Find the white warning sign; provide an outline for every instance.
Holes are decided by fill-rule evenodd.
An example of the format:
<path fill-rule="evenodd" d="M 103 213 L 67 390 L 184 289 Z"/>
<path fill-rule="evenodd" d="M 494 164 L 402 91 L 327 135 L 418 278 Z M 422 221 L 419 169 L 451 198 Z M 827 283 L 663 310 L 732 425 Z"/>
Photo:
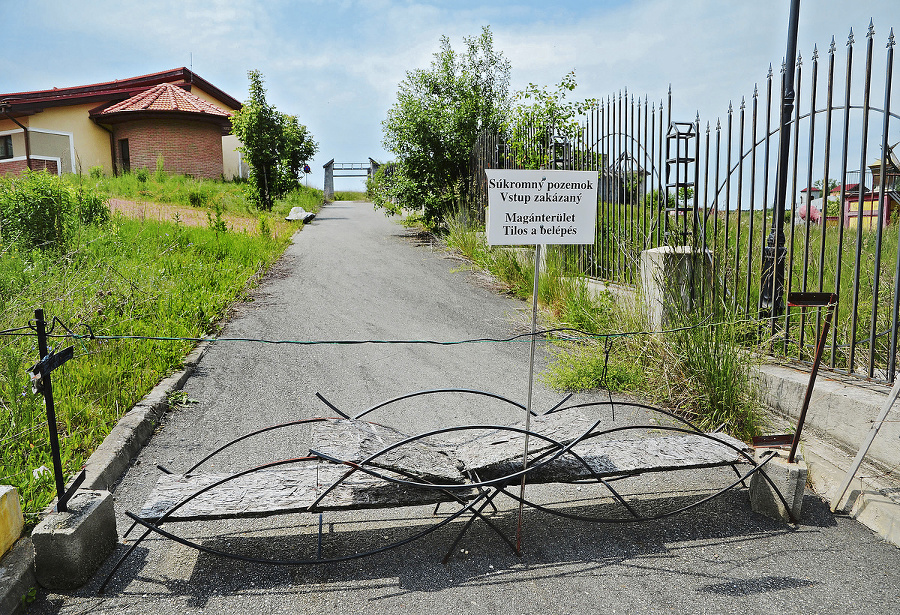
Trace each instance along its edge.
<path fill-rule="evenodd" d="M 488 203 L 487 239 L 490 245 L 594 244 L 597 212 L 597 191 L 598 175 L 596 171 L 487 169 Z"/>

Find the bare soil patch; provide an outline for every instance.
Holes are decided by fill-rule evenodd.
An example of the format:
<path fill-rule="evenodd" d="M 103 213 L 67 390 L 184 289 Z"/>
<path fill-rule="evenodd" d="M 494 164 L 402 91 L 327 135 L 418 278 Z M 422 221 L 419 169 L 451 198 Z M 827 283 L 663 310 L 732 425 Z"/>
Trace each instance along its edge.
<path fill-rule="evenodd" d="M 177 219 L 180 223 L 191 226 L 201 226 L 208 225 L 209 210 L 179 205 L 111 198 L 109 204 L 112 211 L 121 213 L 129 218 L 173 222 Z M 227 226 L 231 230 L 251 233 L 256 231 L 259 222 L 254 218 L 226 214 L 222 216 Z"/>

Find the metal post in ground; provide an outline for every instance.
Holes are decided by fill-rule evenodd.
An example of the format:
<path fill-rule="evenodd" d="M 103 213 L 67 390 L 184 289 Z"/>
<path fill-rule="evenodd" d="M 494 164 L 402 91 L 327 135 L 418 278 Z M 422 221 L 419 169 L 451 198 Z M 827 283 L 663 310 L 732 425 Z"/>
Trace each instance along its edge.
<path fill-rule="evenodd" d="M 533 380 L 537 333 L 538 299 L 541 252 L 541 244 L 536 244 L 534 255 L 534 274 L 530 353 L 527 396 L 525 415 L 525 434 L 523 458 L 523 470 L 527 469 L 531 415 L 532 411 Z M 516 539 L 516 551 L 521 554 L 523 525 L 523 516 L 526 476 L 523 472 L 520 488 L 519 510 Z"/>
<path fill-rule="evenodd" d="M 782 87 L 782 109 L 779 136 L 779 160 L 777 171 L 775 202 L 771 231 L 767 239 L 763 255 L 763 274 L 761 286 L 761 307 L 771 316 L 782 315 L 784 308 L 784 278 L 785 250 L 784 221 L 790 147 L 791 116 L 794 108 L 794 81 L 800 0 L 792 0 L 789 20 L 787 49 Z M 771 322 L 774 329 L 775 320 Z"/>
<path fill-rule="evenodd" d="M 60 452 L 50 370 L 46 370 L 41 376 L 42 384 L 42 391 L 45 401 L 47 420 L 58 502 L 57 510 L 64 513 L 67 509 L 64 478 Z M 47 339 L 43 310 L 38 308 L 35 312 L 35 323 L 37 332 L 39 355 L 39 362 L 48 356 Z"/>

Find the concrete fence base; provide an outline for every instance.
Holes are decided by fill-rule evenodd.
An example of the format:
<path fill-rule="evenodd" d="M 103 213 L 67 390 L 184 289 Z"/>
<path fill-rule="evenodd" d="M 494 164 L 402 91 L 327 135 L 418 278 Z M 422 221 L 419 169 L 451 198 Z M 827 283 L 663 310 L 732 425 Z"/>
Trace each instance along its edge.
<path fill-rule="evenodd" d="M 698 250 L 688 246 L 665 246 L 643 251 L 640 257 L 640 275 L 648 327 L 653 331 L 660 331 L 671 326 L 677 314 L 691 312 L 701 299 L 698 288 L 711 289 L 710 278 L 712 271 L 710 252 Z"/>
<path fill-rule="evenodd" d="M 798 454 L 794 463 L 788 463 L 786 452 L 772 449 L 756 449 L 756 462 L 761 463 L 769 454 L 774 454 L 775 458 L 770 460 L 757 472 L 751 475 L 749 489 L 752 509 L 771 518 L 788 522 L 793 519 L 799 522 L 808 474 L 807 465 Z M 783 502 L 773 487 L 773 484 L 784 498 Z"/>
<path fill-rule="evenodd" d="M 54 512 L 47 516 L 33 531 L 32 538 L 35 555 L 35 575 L 39 584 L 47 589 L 58 590 L 71 590 L 84 585 L 116 547 L 118 537 L 112 495 L 107 491 L 87 491 L 78 491 L 70 500 L 67 513 Z"/>

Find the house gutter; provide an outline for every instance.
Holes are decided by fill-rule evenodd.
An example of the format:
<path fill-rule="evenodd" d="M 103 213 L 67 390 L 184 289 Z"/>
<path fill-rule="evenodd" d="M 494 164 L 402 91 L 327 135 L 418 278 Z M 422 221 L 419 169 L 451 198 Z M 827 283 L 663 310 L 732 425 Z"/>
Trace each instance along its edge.
<path fill-rule="evenodd" d="M 30 134 L 29 129 L 9 114 L 9 104 L 0 105 L 0 111 L 10 120 L 23 130 L 25 139 L 26 163 L 29 170 L 33 170 L 32 167 L 30 140 Z"/>

